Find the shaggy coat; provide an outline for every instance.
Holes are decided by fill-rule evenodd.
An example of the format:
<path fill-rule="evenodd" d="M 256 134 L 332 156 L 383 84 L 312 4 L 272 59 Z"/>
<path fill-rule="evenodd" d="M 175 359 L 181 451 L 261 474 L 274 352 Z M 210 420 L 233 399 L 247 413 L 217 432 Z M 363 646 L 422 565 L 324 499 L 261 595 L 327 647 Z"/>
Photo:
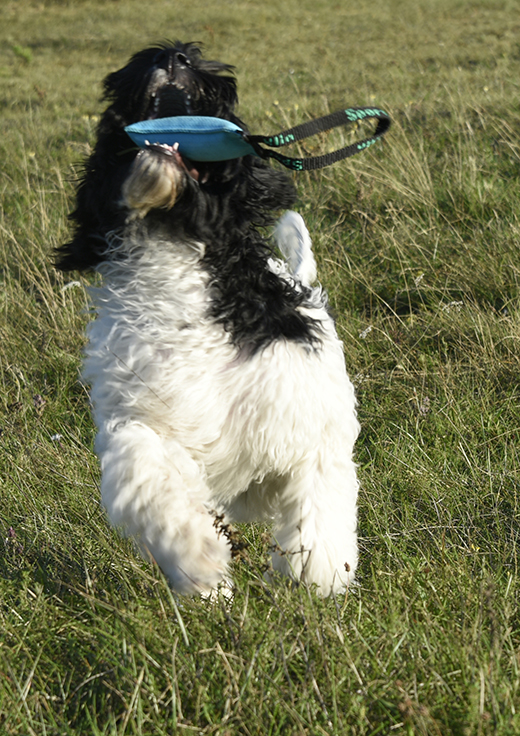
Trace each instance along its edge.
<path fill-rule="evenodd" d="M 262 230 L 272 222 L 273 211 L 291 206 L 296 194 L 289 178 L 253 155 L 225 162 L 205 163 L 188 161 L 173 147 L 152 145 L 138 152 L 123 128 L 144 119 L 182 115 L 204 115 L 223 118 L 246 128 L 235 115 L 236 89 L 230 66 L 203 59 L 196 45 L 175 43 L 144 50 L 105 80 L 105 98 L 110 102 L 99 124 L 97 143 L 78 188 L 74 240 L 58 249 L 58 268 L 99 271 L 104 285 L 90 291 L 98 316 L 89 327 L 83 377 L 90 385 L 94 416 L 98 430 L 95 447 L 102 465 L 101 495 L 112 523 L 136 537 L 143 551 L 157 561 L 175 590 L 184 593 L 209 592 L 227 577 L 232 550 L 226 531 L 228 521 L 270 521 L 274 527 L 273 567 L 280 572 L 316 585 L 323 596 L 343 588 L 352 579 L 357 563 L 356 522 L 357 479 L 352 454 L 358 431 L 353 387 L 346 374 L 343 352 L 321 288 L 311 286 L 316 271 L 307 232 L 300 217 L 289 212 L 278 226 L 276 238 L 285 259 L 276 258 Z"/>

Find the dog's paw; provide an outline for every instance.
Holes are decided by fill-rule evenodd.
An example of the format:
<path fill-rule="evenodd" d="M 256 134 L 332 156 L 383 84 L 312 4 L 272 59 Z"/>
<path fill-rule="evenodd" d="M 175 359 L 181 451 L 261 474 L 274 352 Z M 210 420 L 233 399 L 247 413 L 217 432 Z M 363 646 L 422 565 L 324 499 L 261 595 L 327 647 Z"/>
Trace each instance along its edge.
<path fill-rule="evenodd" d="M 227 606 L 231 605 L 234 599 L 235 589 L 231 579 L 225 577 L 217 586 L 212 589 L 201 594 L 201 598 L 211 603 L 217 603 L 222 602 Z"/>
<path fill-rule="evenodd" d="M 124 183 L 122 190 L 122 204 L 132 210 L 133 215 L 143 219 L 151 209 L 171 209 L 184 190 L 188 172 L 182 158 L 175 147 L 164 145 L 155 144 L 140 151 L 135 159 L 128 177 Z"/>
<path fill-rule="evenodd" d="M 145 557 L 150 557 L 158 564 L 167 578 L 173 590 L 179 593 L 189 595 L 208 595 L 218 588 L 228 577 L 228 566 L 231 559 L 231 548 L 226 538 L 216 533 L 212 520 L 205 510 L 194 510 L 193 516 L 179 528 L 159 528 L 144 530 L 139 536 L 139 542 Z"/>

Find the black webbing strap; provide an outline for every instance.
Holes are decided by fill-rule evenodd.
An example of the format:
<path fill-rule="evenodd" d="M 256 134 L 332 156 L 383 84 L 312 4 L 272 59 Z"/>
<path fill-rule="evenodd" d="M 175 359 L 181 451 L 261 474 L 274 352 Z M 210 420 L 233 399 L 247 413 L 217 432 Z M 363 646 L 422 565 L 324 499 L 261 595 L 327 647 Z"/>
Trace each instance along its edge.
<path fill-rule="evenodd" d="M 379 109 L 362 107 L 342 110 L 299 125 L 273 136 L 265 136 L 244 134 L 245 140 L 252 145 L 258 155 L 264 158 L 273 158 L 288 168 L 298 171 L 319 169 L 363 151 L 384 135 L 390 126 L 391 121 L 387 113 Z M 338 150 L 319 156 L 303 158 L 291 158 L 270 149 L 287 145 L 305 139 L 318 133 L 327 131 L 340 126 L 346 125 L 370 118 L 377 119 L 377 126 L 372 136 Z M 267 145 L 269 149 L 263 148 L 261 144 Z"/>

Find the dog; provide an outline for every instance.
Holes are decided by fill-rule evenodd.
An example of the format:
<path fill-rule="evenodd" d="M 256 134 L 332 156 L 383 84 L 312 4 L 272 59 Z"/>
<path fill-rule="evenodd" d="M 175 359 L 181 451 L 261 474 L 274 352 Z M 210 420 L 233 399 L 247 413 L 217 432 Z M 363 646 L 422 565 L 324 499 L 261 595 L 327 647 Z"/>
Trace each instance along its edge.
<path fill-rule="evenodd" d="M 158 563 L 173 589 L 182 594 L 208 594 L 229 581 L 229 564 L 233 554 L 229 522 L 269 522 L 273 528 L 272 569 L 313 586 L 322 597 L 343 590 L 352 581 L 357 564 L 357 480 L 353 449 L 359 430 L 354 389 L 346 373 L 343 350 L 322 289 L 313 283 L 317 273 L 307 230 L 300 216 L 290 211 L 282 217 L 271 240 L 265 234 L 276 221 L 275 213 L 292 207 L 297 193 L 288 175 L 270 167 L 254 154 L 228 161 L 203 163 L 186 160 L 175 146 L 152 144 L 138 151 L 123 129 L 134 122 L 163 117 L 203 115 L 225 119 L 247 129 L 234 112 L 238 100 L 233 66 L 204 59 L 197 43 L 168 42 L 136 53 L 125 67 L 105 77 L 103 98 L 109 103 L 98 124 L 97 141 L 77 190 L 73 239 L 58 248 L 56 266 L 63 270 L 96 270 L 103 284 L 90 290 L 98 317 L 90 324 L 82 378 L 88 383 L 97 431 L 95 446 L 101 464 L 101 496 L 112 524 L 137 540 L 142 551 Z"/>

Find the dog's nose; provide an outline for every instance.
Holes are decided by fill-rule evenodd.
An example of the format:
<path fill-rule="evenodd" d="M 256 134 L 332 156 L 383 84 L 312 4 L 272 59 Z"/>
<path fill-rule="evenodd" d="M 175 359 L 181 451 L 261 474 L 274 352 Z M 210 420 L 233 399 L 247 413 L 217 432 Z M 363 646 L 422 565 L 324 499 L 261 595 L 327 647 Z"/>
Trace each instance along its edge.
<path fill-rule="evenodd" d="M 174 76 L 176 70 L 185 68 L 190 65 L 188 57 L 183 53 L 179 51 L 174 51 L 169 53 L 168 65 L 167 70 L 170 77 Z"/>
<path fill-rule="evenodd" d="M 187 56 L 181 52 L 176 52 L 175 57 L 176 62 L 183 66 L 189 66 L 189 61 Z"/>

